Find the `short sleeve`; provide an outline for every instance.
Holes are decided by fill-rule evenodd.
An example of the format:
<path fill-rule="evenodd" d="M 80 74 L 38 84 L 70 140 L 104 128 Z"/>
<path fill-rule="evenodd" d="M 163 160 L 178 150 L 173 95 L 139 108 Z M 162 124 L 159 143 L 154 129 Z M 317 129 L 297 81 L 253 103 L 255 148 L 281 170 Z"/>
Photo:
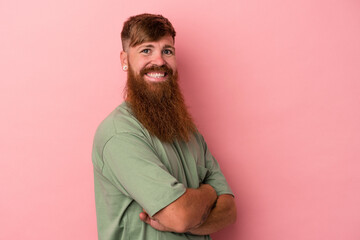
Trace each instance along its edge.
<path fill-rule="evenodd" d="M 172 176 L 164 165 L 159 159 L 156 153 L 150 144 L 143 137 L 128 133 L 121 133 L 111 138 L 106 144 L 103 151 L 104 166 L 103 173 L 107 175 L 109 179 L 121 192 L 135 200 L 151 216 L 177 199 L 185 193 L 186 189 L 184 185 L 178 182 L 178 180 Z"/>
<path fill-rule="evenodd" d="M 204 150 L 205 166 L 209 171 L 203 183 L 209 184 L 210 185 L 214 188 L 217 193 L 217 195 L 228 194 L 234 195 L 222 172 L 218 163 L 209 150 L 205 141 L 202 136 L 202 141 Z"/>

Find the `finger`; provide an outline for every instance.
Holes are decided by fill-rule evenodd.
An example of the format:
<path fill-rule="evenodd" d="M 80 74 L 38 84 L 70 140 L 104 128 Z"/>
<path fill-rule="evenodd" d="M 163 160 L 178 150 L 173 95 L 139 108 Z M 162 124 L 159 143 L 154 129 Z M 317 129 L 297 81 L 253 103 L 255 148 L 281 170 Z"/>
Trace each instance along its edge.
<path fill-rule="evenodd" d="M 151 224 L 151 219 L 148 214 L 147 214 L 143 212 L 142 211 L 139 215 L 140 220 L 148 224 Z"/>
<path fill-rule="evenodd" d="M 141 220 L 145 222 L 147 220 L 148 216 L 146 213 L 142 212 L 139 214 L 140 220 Z"/>

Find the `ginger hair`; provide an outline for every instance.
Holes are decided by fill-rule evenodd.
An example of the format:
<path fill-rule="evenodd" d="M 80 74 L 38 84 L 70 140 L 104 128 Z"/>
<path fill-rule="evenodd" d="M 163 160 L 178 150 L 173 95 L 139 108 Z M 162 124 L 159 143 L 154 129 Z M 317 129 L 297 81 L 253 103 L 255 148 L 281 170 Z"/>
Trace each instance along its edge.
<path fill-rule="evenodd" d="M 128 47 L 133 47 L 143 43 L 144 42 L 156 41 L 165 36 L 170 35 L 175 42 L 175 37 L 176 33 L 172 25 L 169 20 L 161 15 L 158 15 L 145 13 L 133 16 L 132 16 L 124 23 L 122 31 L 121 36 L 123 51 L 127 51 Z"/>

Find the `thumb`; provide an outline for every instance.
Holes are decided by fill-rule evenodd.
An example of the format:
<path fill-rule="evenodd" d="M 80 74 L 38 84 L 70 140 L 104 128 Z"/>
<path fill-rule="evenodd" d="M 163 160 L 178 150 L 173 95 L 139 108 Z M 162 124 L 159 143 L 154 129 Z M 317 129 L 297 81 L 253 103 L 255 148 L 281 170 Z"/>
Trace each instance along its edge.
<path fill-rule="evenodd" d="M 150 220 L 150 219 L 147 213 L 143 212 L 142 211 L 139 215 L 140 220 L 146 222 L 147 224 Z"/>

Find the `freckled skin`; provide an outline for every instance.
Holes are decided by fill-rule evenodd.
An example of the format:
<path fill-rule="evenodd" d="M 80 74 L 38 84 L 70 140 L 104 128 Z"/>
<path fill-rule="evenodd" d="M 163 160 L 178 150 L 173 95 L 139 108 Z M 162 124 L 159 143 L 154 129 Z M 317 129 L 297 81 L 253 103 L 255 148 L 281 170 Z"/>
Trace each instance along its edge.
<path fill-rule="evenodd" d="M 166 65 L 170 68 L 175 72 L 177 69 L 174 44 L 173 38 L 170 36 L 165 36 L 155 42 L 146 42 L 134 47 L 128 47 L 127 51 L 121 53 L 121 61 L 123 66 L 127 66 L 130 64 L 135 74 L 139 74 L 142 69 L 147 68 L 154 65 L 159 66 Z M 167 74 L 163 72 L 152 72 L 154 73 L 149 73 L 144 76 L 144 80 L 151 82 L 155 82 L 163 81 L 167 80 Z M 150 76 L 157 74 L 159 76 Z"/>

